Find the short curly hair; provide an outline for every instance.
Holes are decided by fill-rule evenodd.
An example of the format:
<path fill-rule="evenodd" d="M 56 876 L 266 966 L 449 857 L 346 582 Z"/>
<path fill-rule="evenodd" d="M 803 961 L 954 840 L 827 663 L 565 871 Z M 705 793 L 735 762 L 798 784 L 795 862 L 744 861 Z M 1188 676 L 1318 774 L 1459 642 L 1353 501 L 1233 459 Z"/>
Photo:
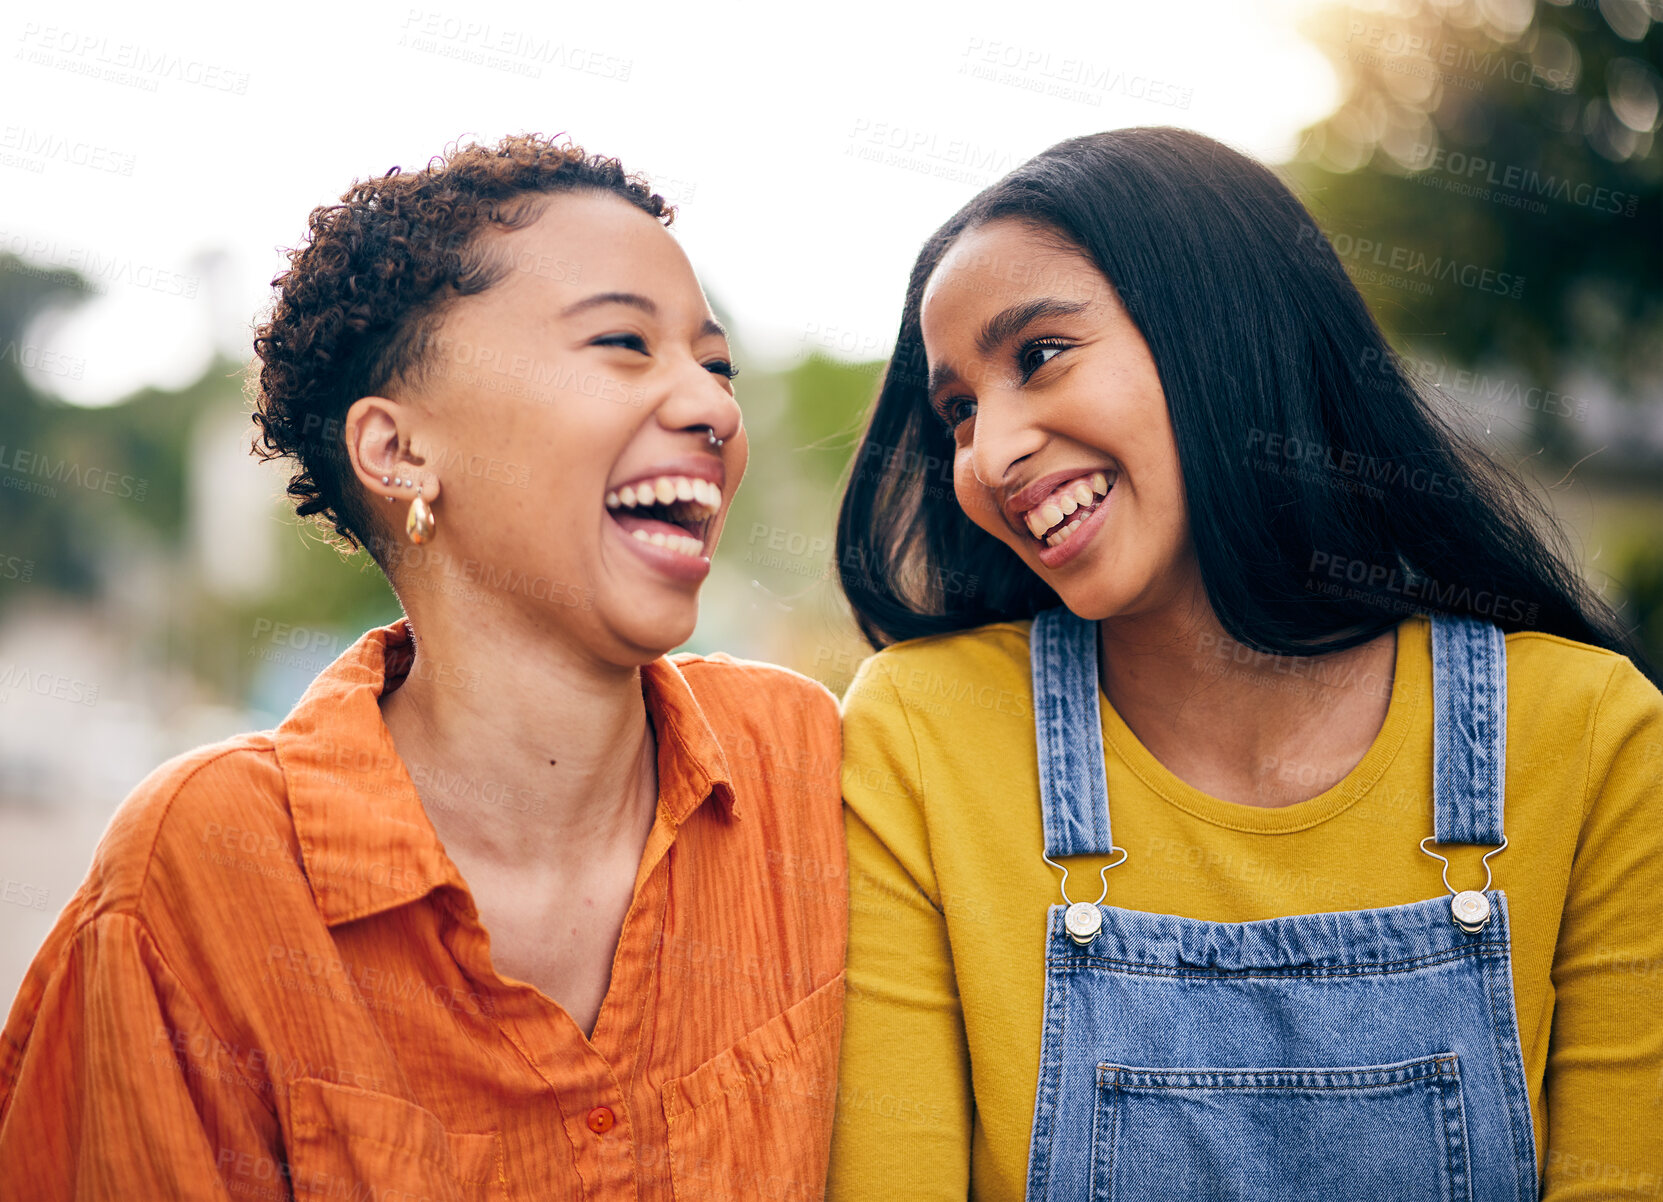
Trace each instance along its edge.
<path fill-rule="evenodd" d="M 344 441 L 344 416 L 355 400 L 401 382 L 419 382 L 444 310 L 454 299 L 486 290 L 512 269 L 507 256 L 493 255 L 479 235 L 489 229 L 520 229 L 539 217 L 550 194 L 580 191 L 610 192 L 669 226 L 675 213 L 641 176 L 628 173 L 616 159 L 590 154 L 569 142 L 528 133 L 504 138 L 495 146 L 452 146 L 419 171 L 405 174 L 396 166 L 382 177 L 355 182 L 336 205 L 320 206 L 309 215 L 307 239 L 288 253 L 289 267 L 271 282 L 277 290 L 269 318 L 256 328 L 250 389 L 257 432 L 251 449 L 261 459 L 291 458 L 295 469 L 286 489 L 302 518 L 312 518 L 339 538 L 344 553 L 363 545 L 381 563 L 374 517 L 353 476 Z"/>

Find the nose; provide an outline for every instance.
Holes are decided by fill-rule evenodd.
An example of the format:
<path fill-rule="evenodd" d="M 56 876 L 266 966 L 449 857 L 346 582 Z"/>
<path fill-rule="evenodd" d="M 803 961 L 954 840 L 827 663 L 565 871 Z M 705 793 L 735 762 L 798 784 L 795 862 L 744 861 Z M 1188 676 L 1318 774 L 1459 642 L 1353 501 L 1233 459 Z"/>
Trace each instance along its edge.
<path fill-rule="evenodd" d="M 1044 436 L 1020 397 L 993 393 L 978 399 L 970 446 L 971 465 L 978 482 L 988 488 L 997 488 L 1007 480 L 1012 469 L 1023 460 L 1041 448 Z"/>
<path fill-rule="evenodd" d="M 674 431 L 695 430 L 704 438 L 707 428 L 710 436 L 725 441 L 734 437 L 741 427 L 741 413 L 736 399 L 723 379 L 692 359 L 668 381 L 667 392 L 658 408 L 657 419 L 662 428 Z"/>

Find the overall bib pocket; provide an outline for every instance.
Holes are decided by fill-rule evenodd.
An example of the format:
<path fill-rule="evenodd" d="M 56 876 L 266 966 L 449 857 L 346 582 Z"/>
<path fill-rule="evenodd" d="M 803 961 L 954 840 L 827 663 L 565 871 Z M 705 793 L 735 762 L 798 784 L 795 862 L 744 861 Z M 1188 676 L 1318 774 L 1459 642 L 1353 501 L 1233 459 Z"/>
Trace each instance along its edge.
<path fill-rule="evenodd" d="M 1448 1052 L 1380 1066 L 1300 1068 L 1143 1068 L 1102 1063 L 1097 1066 L 1089 1197 L 1095 1202 L 1177 1202 L 1184 1199 L 1296 1202 L 1353 1199 L 1375 1202 L 1469 1202 L 1472 1196 L 1458 1057 Z"/>

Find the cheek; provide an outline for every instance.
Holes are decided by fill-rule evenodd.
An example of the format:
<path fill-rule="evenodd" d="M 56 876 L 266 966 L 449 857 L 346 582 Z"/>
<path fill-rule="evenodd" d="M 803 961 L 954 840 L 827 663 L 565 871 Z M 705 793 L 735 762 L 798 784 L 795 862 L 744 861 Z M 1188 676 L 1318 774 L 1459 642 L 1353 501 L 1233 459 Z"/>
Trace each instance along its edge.
<path fill-rule="evenodd" d="M 725 490 L 727 498 L 731 499 L 738 487 L 748 467 L 749 453 L 748 435 L 741 424 L 734 438 L 729 440 L 727 447 L 731 449 L 724 455 L 723 467 L 726 479 Z"/>
<path fill-rule="evenodd" d="M 953 480 L 955 497 L 960 508 L 973 523 L 995 537 L 1008 541 L 1010 532 L 996 511 L 989 490 L 976 478 L 968 449 L 962 449 L 955 454 Z"/>

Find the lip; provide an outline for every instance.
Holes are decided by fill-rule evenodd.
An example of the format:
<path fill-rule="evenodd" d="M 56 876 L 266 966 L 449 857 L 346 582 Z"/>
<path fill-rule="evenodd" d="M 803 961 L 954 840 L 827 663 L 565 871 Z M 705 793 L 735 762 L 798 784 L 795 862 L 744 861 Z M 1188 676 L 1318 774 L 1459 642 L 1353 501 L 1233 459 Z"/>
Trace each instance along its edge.
<path fill-rule="evenodd" d="M 713 484 L 722 490 L 726 500 L 725 473 L 725 464 L 720 458 L 706 455 L 694 455 L 664 461 L 606 485 L 606 491 L 614 491 L 641 481 L 664 476 L 684 476 L 691 479 L 701 479 Z"/>
<path fill-rule="evenodd" d="M 1024 518 L 1027 512 L 1053 493 L 1057 487 L 1068 481 L 1089 476 L 1095 472 L 1102 472 L 1106 475 L 1118 476 L 1118 469 L 1100 465 L 1093 465 L 1052 473 L 1042 477 L 1013 494 L 1004 501 L 1003 508 L 1008 520 L 1024 535 L 1029 535 Z"/>
<path fill-rule="evenodd" d="M 695 557 L 658 547 L 630 536 L 617 521 L 608 520 L 606 524 L 614 536 L 655 571 L 674 580 L 695 584 L 703 582 L 711 570 L 711 560 L 708 553 Z M 682 472 L 686 476 L 692 473 Z"/>
<path fill-rule="evenodd" d="M 1058 570 L 1080 555 L 1101 527 L 1111 507 L 1115 487 L 1111 486 L 1110 492 L 1100 501 L 1092 512 L 1066 541 L 1057 546 L 1036 545 L 1036 554 L 1041 563 L 1049 570 Z M 1028 531 L 1022 530 L 1022 537 L 1032 540 Z"/>

